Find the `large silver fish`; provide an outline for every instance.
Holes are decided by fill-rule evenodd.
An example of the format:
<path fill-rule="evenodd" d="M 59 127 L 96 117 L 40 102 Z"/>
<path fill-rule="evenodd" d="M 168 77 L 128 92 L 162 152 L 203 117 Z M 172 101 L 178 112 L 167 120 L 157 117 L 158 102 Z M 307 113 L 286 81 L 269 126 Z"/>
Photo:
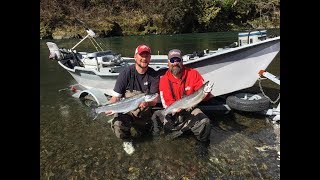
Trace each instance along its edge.
<path fill-rule="evenodd" d="M 213 83 L 209 83 L 209 81 L 208 81 L 202 85 L 202 87 L 193 93 L 180 99 L 177 101 L 176 101 L 162 111 L 162 115 L 165 116 L 168 114 L 173 114 L 177 112 L 177 110 L 181 109 L 185 109 L 193 107 L 200 103 L 212 89 Z"/>
<path fill-rule="evenodd" d="M 97 114 L 108 111 L 111 112 L 113 113 L 111 114 L 118 113 L 126 113 L 136 109 L 139 107 L 140 103 L 145 102 L 150 102 L 154 100 L 158 95 L 157 93 L 153 94 L 150 94 L 143 93 L 127 98 L 125 98 L 117 102 L 105 105 L 106 106 L 101 106 L 95 109 L 95 111 Z"/>

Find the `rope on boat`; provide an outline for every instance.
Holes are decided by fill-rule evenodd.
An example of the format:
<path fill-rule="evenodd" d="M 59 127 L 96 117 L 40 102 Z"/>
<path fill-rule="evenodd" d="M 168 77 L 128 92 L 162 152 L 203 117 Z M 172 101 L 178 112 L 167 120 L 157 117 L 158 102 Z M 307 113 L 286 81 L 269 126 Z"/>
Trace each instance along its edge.
<path fill-rule="evenodd" d="M 92 39 L 101 50 L 102 52 L 103 50 L 103 49 L 95 39 L 96 38 L 92 38 Z"/>
<path fill-rule="evenodd" d="M 99 51 L 98 48 L 99 47 L 101 51 L 105 51 L 104 50 L 100 45 L 101 45 L 105 46 L 103 47 L 107 49 L 107 46 L 101 42 L 97 42 L 95 38 L 89 38 L 92 44 L 93 44 L 97 51 Z"/>
<path fill-rule="evenodd" d="M 95 40 L 99 43 L 96 43 L 100 45 L 104 47 L 102 48 L 108 49 L 108 47 L 103 43 L 102 43 L 101 39 L 97 39 Z M 104 50 L 102 49 L 101 47 L 102 51 Z"/>
<path fill-rule="evenodd" d="M 89 39 L 95 48 L 97 52 L 98 51 L 99 51 L 97 47 L 93 41 L 92 39 L 94 38 L 89 38 Z"/>
<path fill-rule="evenodd" d="M 91 37 L 89 38 L 91 42 L 97 51 L 99 51 L 98 48 L 99 47 L 101 51 L 105 51 L 104 50 L 102 47 L 103 46 L 106 50 L 107 48 L 107 46 L 100 41 L 102 40 L 99 40 L 100 42 L 97 41 L 96 38 Z"/>
<path fill-rule="evenodd" d="M 267 96 L 263 90 L 261 83 L 262 78 L 258 78 L 260 91 L 261 91 L 264 96 L 268 99 L 269 99 L 269 101 L 273 104 L 275 104 L 279 101 L 280 97 L 280 92 L 276 100 L 275 101 L 271 100 L 271 98 Z"/>

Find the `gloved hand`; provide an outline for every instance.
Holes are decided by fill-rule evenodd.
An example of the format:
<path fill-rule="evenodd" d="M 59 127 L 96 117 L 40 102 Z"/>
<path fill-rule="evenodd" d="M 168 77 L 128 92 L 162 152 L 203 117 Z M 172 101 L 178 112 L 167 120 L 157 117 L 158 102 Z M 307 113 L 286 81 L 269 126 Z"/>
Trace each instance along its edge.
<path fill-rule="evenodd" d="M 214 83 L 210 82 L 204 87 L 204 92 L 208 93 L 212 91 L 212 87 Z"/>
<path fill-rule="evenodd" d="M 163 125 L 165 132 L 170 132 L 168 133 L 172 132 L 172 131 L 174 128 L 173 124 L 168 122 L 165 124 L 164 123 L 164 127 Z"/>

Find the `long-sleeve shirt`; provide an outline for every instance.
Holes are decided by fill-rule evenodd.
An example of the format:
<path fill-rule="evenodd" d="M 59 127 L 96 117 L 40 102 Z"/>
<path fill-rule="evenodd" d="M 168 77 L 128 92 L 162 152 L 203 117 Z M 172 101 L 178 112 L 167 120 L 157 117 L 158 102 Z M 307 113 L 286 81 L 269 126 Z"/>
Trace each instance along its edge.
<path fill-rule="evenodd" d="M 184 96 L 189 95 L 198 90 L 203 84 L 204 79 L 201 75 L 197 70 L 185 67 L 184 66 L 183 73 L 181 79 L 179 78 L 175 78 L 169 69 L 164 75 L 160 77 L 159 89 L 160 91 L 160 96 L 163 107 L 166 108 L 177 100 L 181 99 Z M 172 86 L 170 88 L 170 81 Z"/>

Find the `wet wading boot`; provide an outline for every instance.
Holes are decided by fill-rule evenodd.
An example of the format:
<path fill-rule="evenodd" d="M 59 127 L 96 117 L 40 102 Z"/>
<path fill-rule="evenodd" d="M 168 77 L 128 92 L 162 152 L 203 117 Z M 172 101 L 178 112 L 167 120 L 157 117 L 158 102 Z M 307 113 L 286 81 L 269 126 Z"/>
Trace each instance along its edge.
<path fill-rule="evenodd" d="M 123 148 L 128 155 L 131 155 L 135 150 L 135 149 L 132 142 L 130 141 L 124 141 L 123 144 Z"/>

